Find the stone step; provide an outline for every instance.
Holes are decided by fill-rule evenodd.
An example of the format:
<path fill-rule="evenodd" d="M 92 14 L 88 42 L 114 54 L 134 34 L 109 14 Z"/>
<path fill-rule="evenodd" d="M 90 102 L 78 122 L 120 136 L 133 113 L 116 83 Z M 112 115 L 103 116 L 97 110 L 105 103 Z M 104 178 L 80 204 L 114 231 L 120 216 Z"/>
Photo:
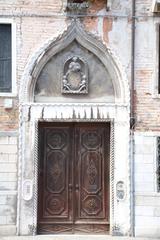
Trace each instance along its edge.
<path fill-rule="evenodd" d="M 113 237 L 114 236 L 98 235 L 50 235 L 52 236 L 44 235 L 40 235 L 38 236 L 14 236 L 4 237 L 0 237 L 0 240 L 154 240 L 152 239 L 157 240 L 160 238 L 141 238 L 135 237 L 137 238 L 131 237 L 122 237 L 117 236 Z"/>

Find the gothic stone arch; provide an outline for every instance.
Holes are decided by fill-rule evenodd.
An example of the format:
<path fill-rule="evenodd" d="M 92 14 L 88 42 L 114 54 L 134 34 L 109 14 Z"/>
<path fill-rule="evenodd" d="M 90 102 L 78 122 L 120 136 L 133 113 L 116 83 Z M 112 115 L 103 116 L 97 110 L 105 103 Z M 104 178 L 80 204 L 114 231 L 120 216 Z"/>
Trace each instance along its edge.
<path fill-rule="evenodd" d="M 87 33 L 84 28 L 78 20 L 74 20 L 64 33 L 56 39 L 48 41 L 33 57 L 29 62 L 25 70 L 21 81 L 20 92 L 20 126 L 19 149 L 19 184 L 18 207 L 18 219 L 17 217 L 18 234 L 23 235 L 30 235 L 36 233 L 37 221 L 37 174 L 38 170 L 37 163 L 38 134 L 37 127 L 38 121 L 53 121 L 70 122 L 81 121 L 89 122 L 93 121 L 98 122 L 111 122 L 111 128 L 110 180 L 110 233 L 115 234 L 128 235 L 130 231 L 130 178 L 129 174 L 130 170 L 129 143 L 129 91 L 128 82 L 120 63 L 111 51 L 100 41 L 92 35 Z M 80 66 L 79 83 L 76 87 L 71 89 L 72 98 L 64 96 L 61 87 L 58 97 L 51 95 L 51 98 L 45 98 L 49 92 L 36 97 L 37 92 L 36 88 L 41 75 L 46 68 L 55 61 L 62 52 L 66 57 L 61 69 L 65 70 L 64 71 L 59 81 L 65 82 L 70 73 L 69 63 L 73 66 Z M 90 78 L 87 74 L 87 65 L 86 60 L 90 56 L 86 54 L 91 54 L 98 61 L 105 76 L 102 82 L 102 86 L 109 78 L 109 85 L 112 90 L 112 95 L 109 99 L 106 87 L 103 100 L 95 97 L 94 89 L 90 88 Z M 86 88 L 80 95 L 80 89 L 84 83 L 88 84 L 94 98 L 90 98 Z M 81 51 L 87 52 L 83 59 L 80 50 L 75 57 L 75 52 L 77 53 L 77 47 L 81 46 Z M 67 50 L 68 46 L 76 46 L 72 49 L 73 55 L 67 55 Z M 120 191 L 121 187 L 123 191 L 122 196 Z M 91 83 L 95 84 L 93 79 Z M 59 98 L 62 93 L 63 97 Z M 73 97 L 74 101 L 70 101 Z"/>
<path fill-rule="evenodd" d="M 64 49 L 70 44 L 76 40 L 78 44 L 82 46 L 94 54 L 99 60 L 99 58 L 106 68 L 109 74 L 112 78 L 114 88 L 115 96 L 115 103 L 127 103 L 128 105 L 129 99 L 129 86 L 127 81 L 126 76 L 118 58 L 113 54 L 113 51 L 105 46 L 101 41 L 91 34 L 87 33 L 81 23 L 77 20 L 73 20 L 72 22 L 65 32 L 56 39 L 49 40 L 41 49 L 34 54 L 27 66 L 23 75 L 20 88 L 20 102 L 34 102 L 34 90 L 37 78 L 44 67 L 49 60 L 58 53 Z"/>

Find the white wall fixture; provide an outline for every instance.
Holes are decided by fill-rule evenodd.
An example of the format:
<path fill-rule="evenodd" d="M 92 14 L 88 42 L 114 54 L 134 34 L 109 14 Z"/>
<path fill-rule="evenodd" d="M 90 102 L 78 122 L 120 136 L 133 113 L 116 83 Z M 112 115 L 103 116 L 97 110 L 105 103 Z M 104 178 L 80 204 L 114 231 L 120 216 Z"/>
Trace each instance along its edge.
<path fill-rule="evenodd" d="M 23 182 L 22 187 L 22 191 L 23 199 L 27 201 L 31 200 L 31 199 L 33 195 L 33 184 L 32 180 L 28 179 L 27 179 Z"/>
<path fill-rule="evenodd" d="M 116 185 L 116 190 L 117 200 L 120 201 L 124 200 L 125 198 L 126 193 L 125 186 L 124 182 L 122 181 L 118 181 Z"/>

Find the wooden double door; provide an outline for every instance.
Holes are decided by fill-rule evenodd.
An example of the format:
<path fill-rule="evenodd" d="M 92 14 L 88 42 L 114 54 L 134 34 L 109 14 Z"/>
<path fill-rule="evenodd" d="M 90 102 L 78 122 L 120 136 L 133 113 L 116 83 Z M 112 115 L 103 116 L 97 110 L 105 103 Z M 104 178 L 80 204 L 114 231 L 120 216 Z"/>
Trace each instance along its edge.
<path fill-rule="evenodd" d="M 110 123 L 39 123 L 39 166 L 38 189 L 38 219 L 37 230 L 39 234 L 67 233 L 107 233 L 109 230 L 109 165 L 110 131 Z"/>

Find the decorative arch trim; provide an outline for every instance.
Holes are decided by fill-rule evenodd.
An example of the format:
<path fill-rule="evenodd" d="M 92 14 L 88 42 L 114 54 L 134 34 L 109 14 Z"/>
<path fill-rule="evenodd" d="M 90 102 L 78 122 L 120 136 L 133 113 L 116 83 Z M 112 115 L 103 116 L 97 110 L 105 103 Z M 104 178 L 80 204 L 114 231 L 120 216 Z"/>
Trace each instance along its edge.
<path fill-rule="evenodd" d="M 45 65 L 53 56 L 67 47 L 71 43 L 75 40 L 81 45 L 88 50 L 93 53 L 99 58 L 106 68 L 112 78 L 115 94 L 115 103 L 129 104 L 129 85 L 123 68 L 118 58 L 114 55 L 112 50 L 106 47 L 102 42 L 102 41 L 97 38 L 92 34 L 85 31 L 84 27 L 81 23 L 79 19 L 74 19 L 63 34 L 58 36 L 56 39 L 52 39 L 45 43 L 43 47 L 38 50 L 33 56 L 29 62 L 26 68 L 22 77 L 20 89 L 20 103 L 33 102 L 34 100 L 34 91 L 36 82 L 39 75 L 41 71 Z"/>

